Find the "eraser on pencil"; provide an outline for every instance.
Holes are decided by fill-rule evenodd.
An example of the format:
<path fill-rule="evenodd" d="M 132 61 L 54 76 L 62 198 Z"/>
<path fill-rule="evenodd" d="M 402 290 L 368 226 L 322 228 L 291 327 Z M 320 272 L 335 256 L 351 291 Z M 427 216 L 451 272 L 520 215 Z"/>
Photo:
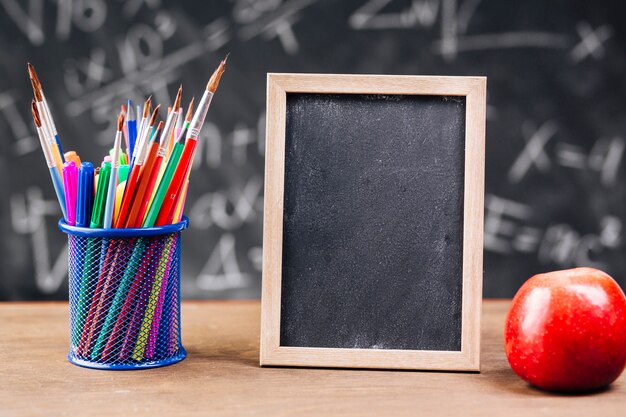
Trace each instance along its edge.
<path fill-rule="evenodd" d="M 108 155 L 104 157 L 103 162 L 110 162 L 108 163 L 112 162 L 112 158 L 111 155 Z"/>

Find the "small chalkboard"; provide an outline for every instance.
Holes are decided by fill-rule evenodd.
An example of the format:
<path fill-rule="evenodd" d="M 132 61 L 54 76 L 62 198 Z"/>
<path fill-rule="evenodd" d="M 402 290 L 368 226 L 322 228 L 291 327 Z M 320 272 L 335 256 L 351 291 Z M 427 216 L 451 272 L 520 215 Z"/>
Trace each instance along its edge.
<path fill-rule="evenodd" d="M 485 78 L 476 77 L 268 74 L 267 135 L 262 312 L 260 362 L 265 365 L 448 370 L 479 371 L 484 167 Z"/>

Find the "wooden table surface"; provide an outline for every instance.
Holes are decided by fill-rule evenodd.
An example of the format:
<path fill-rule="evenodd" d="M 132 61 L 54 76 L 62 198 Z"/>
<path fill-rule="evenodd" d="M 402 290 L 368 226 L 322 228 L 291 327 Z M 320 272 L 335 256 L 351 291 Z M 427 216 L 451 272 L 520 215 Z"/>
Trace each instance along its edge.
<path fill-rule="evenodd" d="M 484 301 L 482 329 L 482 370 L 481 374 L 434 372 L 387 371 L 287 368 L 260 368 L 258 364 L 260 305 L 257 301 L 226 301 L 222 302 L 184 302 L 182 311 L 183 343 L 189 353 L 186 360 L 168 367 L 148 370 L 119 372 L 90 370 L 71 365 L 66 359 L 68 348 L 68 303 L 0 303 L 0 416 L 40 415 L 45 416 L 163 416 L 217 415 L 302 416 L 353 415 L 357 416 L 418 415 L 485 416 L 489 415 L 522 416 L 626 416 L 626 378 L 623 374 L 608 390 L 590 395 L 557 395 L 545 393 L 530 387 L 513 374 L 504 356 L 502 329 L 508 301 Z"/>

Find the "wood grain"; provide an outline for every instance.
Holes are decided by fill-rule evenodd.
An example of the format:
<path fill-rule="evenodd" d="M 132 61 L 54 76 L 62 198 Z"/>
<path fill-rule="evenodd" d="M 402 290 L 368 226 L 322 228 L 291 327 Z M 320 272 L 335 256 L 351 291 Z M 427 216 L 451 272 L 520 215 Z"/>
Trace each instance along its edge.
<path fill-rule="evenodd" d="M 314 416 L 344 415 L 349 416 L 483 416 L 488 415 L 525 416 L 626 416 L 626 378 L 623 374 L 608 390 L 590 395 L 554 395 L 534 389 L 515 376 L 507 364 L 503 349 L 503 325 L 508 301 L 488 301 L 483 303 L 482 324 L 482 373 L 462 373 L 349 370 L 296 368 L 262 368 L 258 366 L 260 305 L 258 301 L 241 302 L 184 302 L 182 310 L 183 342 L 189 354 L 187 359 L 169 367 L 138 371 L 100 371 L 81 368 L 66 362 L 69 340 L 67 303 L 0 303 L 0 416 L 134 416 Z"/>
<path fill-rule="evenodd" d="M 358 75 L 334 74 L 281 74 L 269 73 L 267 79 L 267 104 L 264 218 L 262 306 L 260 364 L 265 365 L 441 370 L 480 371 L 480 314 L 482 291 L 484 176 L 486 98 L 486 78 L 480 77 Z M 283 224 L 283 208 L 285 175 L 286 93 L 324 93 L 429 95 L 466 96 L 465 175 L 464 193 L 462 305 L 461 351 L 447 351 L 374 349 L 345 349 L 310 347 L 289 347 L 280 345 L 280 337 Z"/>

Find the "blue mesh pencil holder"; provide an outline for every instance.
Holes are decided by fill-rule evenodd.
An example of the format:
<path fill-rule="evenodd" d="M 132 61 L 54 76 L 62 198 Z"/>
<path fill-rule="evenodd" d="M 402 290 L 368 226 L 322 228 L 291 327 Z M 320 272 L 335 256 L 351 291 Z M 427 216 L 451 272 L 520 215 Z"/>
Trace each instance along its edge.
<path fill-rule="evenodd" d="M 179 362 L 187 356 L 181 342 L 180 319 L 180 289 L 181 231 L 187 228 L 189 220 L 185 217 L 181 222 L 167 226 L 131 229 L 93 229 L 70 226 L 63 220 L 59 221 L 59 229 L 68 235 L 69 251 L 70 348 L 68 358 L 71 363 L 88 368 L 124 370 L 159 367 Z"/>

